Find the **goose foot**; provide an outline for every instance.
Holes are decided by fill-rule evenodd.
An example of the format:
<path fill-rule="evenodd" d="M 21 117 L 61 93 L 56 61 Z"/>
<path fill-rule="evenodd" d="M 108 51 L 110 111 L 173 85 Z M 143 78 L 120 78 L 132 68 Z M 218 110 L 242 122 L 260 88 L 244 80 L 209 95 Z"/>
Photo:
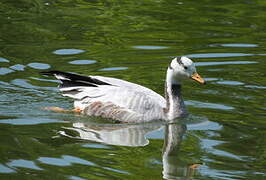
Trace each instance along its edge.
<path fill-rule="evenodd" d="M 74 113 L 81 113 L 83 111 L 79 108 L 76 108 L 72 110 Z"/>
<path fill-rule="evenodd" d="M 188 167 L 191 169 L 196 169 L 201 165 L 203 164 L 193 164 Z"/>
<path fill-rule="evenodd" d="M 75 113 L 80 113 L 83 111 L 81 109 L 77 108 L 76 108 L 72 110 L 67 110 L 63 108 L 59 107 L 45 107 L 41 109 L 46 110 L 47 110 L 60 113 L 72 113 L 70 112 Z"/>
<path fill-rule="evenodd" d="M 41 108 L 45 110 L 50 110 L 56 112 L 63 112 L 67 111 L 63 108 L 59 107 L 43 107 L 45 108 Z"/>

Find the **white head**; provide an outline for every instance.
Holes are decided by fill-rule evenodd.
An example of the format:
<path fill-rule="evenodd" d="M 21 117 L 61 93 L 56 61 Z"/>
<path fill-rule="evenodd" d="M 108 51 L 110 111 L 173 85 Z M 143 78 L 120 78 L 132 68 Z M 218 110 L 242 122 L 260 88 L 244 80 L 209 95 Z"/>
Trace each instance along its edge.
<path fill-rule="evenodd" d="M 196 68 L 192 60 L 184 56 L 183 56 L 180 58 L 177 57 L 173 59 L 168 68 L 167 73 L 169 77 L 167 77 L 167 79 L 171 79 L 171 83 L 174 84 L 179 84 L 184 80 L 188 79 L 192 79 L 202 84 L 206 83 L 205 82 L 196 71 Z"/>

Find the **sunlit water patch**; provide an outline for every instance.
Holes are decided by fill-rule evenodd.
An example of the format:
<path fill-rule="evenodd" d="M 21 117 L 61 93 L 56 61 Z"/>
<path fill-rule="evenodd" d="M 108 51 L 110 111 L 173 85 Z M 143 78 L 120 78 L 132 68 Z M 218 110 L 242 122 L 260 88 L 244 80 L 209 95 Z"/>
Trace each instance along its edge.
<path fill-rule="evenodd" d="M 0 68 L 0 75 L 4 75 L 14 72 L 14 70 L 7 68 Z"/>
<path fill-rule="evenodd" d="M 82 147 L 88 148 L 103 149 L 111 149 L 110 146 L 108 146 L 104 144 L 101 144 L 92 143 L 88 144 L 83 144 Z"/>
<path fill-rule="evenodd" d="M 85 52 L 85 50 L 77 49 L 59 49 L 52 52 L 57 55 L 72 55 L 79 54 Z"/>
<path fill-rule="evenodd" d="M 76 176 L 69 176 L 68 179 L 73 180 L 85 180 L 87 179 Z"/>
<path fill-rule="evenodd" d="M 214 103 L 209 103 L 205 102 L 195 101 L 190 100 L 185 102 L 187 105 L 190 105 L 197 108 L 203 108 L 212 109 L 227 110 L 232 110 L 235 108 L 227 105 L 226 105 Z"/>
<path fill-rule="evenodd" d="M 0 165 L 0 173 L 12 173 L 17 172 L 15 170 L 1 164 Z"/>
<path fill-rule="evenodd" d="M 113 67 L 109 68 L 104 68 L 98 70 L 100 71 L 112 71 L 125 70 L 129 68 L 127 67 Z"/>
<path fill-rule="evenodd" d="M 60 83 L 60 80 L 54 79 L 46 79 L 34 77 L 30 77 L 30 79 L 41 81 L 48 82 L 58 83 L 56 84 Z M 36 87 L 35 85 L 34 87 Z"/>
<path fill-rule="evenodd" d="M 42 89 L 43 90 L 48 89 L 46 90 L 51 90 L 51 87 L 42 87 L 33 85 L 29 82 L 31 81 L 27 79 L 15 79 L 11 81 L 11 84 L 15 85 L 19 87 L 26 88 L 30 90 L 35 91 L 38 89 Z"/>
<path fill-rule="evenodd" d="M 220 46 L 225 47 L 229 47 L 244 48 L 254 48 L 259 46 L 256 44 L 252 44 L 238 43 L 229 43 L 227 44 L 213 44 L 209 46 L 214 47 Z"/>
<path fill-rule="evenodd" d="M 108 167 L 103 167 L 103 169 L 117 173 L 124 174 L 131 174 L 129 172 L 119 169 L 112 168 Z"/>
<path fill-rule="evenodd" d="M 212 62 L 197 62 L 195 63 L 197 67 L 198 66 L 210 66 L 225 65 L 230 65 L 230 64 L 234 65 L 249 64 L 254 64 L 258 62 L 255 61 L 216 61 Z"/>
<path fill-rule="evenodd" d="M 40 69 L 38 70 L 49 69 L 51 66 L 49 64 L 41 63 L 28 63 L 30 64 L 26 65 L 34 69 Z"/>
<path fill-rule="evenodd" d="M 164 137 L 164 126 L 162 125 L 160 126 L 158 126 L 158 128 L 147 133 L 145 136 L 147 139 L 163 139 Z"/>
<path fill-rule="evenodd" d="M 16 168 L 17 167 L 26 168 L 36 170 L 43 170 L 42 168 L 38 167 L 35 163 L 35 162 L 28 160 L 20 159 L 16 159 L 18 160 L 13 160 L 6 164 L 10 167 Z"/>
<path fill-rule="evenodd" d="M 228 157 L 233 159 L 242 160 L 242 158 L 241 157 L 225 151 L 220 150 L 216 148 L 215 147 L 224 143 L 226 142 L 222 141 L 206 139 L 201 139 L 202 147 L 206 149 L 208 151 L 215 155 L 223 157 Z"/>
<path fill-rule="evenodd" d="M 204 78 L 204 80 L 208 82 L 209 81 L 216 81 L 220 79 L 218 78 Z"/>
<path fill-rule="evenodd" d="M 222 81 L 217 81 L 216 84 L 229 85 L 234 85 L 235 86 L 240 85 L 244 85 L 244 83 L 237 81 L 228 81 L 224 80 Z"/>
<path fill-rule="evenodd" d="M 252 85 L 245 85 L 245 87 L 253 89 L 266 89 L 266 86 L 262 86 Z"/>
<path fill-rule="evenodd" d="M 70 166 L 71 164 L 71 163 L 65 160 L 60 158 L 46 157 L 40 157 L 39 156 L 38 161 L 44 164 L 46 164 L 56 166 Z"/>
<path fill-rule="evenodd" d="M 190 54 L 186 55 L 187 57 L 192 58 L 215 58 L 230 57 L 237 57 L 252 56 L 256 54 L 242 53 L 203 53 L 201 54 Z"/>
<path fill-rule="evenodd" d="M 199 116 L 191 114 L 190 114 L 188 118 L 186 118 L 186 122 L 185 120 L 187 127 L 187 129 L 191 131 L 196 130 L 220 130 L 222 127 L 223 126 L 215 122 L 209 121 L 207 117 Z"/>
<path fill-rule="evenodd" d="M 91 166 L 95 166 L 95 163 L 91 162 L 87 160 L 81 159 L 81 158 L 68 155 L 64 155 L 60 158 L 48 157 L 39 157 L 38 160 L 39 161 L 45 164 L 59 166 L 70 166 L 72 164 L 77 164 Z"/>
<path fill-rule="evenodd" d="M 0 120 L 0 124 L 4 124 L 19 125 L 33 125 L 40 124 L 57 123 L 64 123 L 66 122 L 57 119 L 53 119 L 41 118 L 42 117 L 38 118 L 34 118 L 30 117 L 32 118 L 26 118 L 12 119 L 8 119 Z"/>
<path fill-rule="evenodd" d="M 69 64 L 81 65 L 88 64 L 93 64 L 97 62 L 96 60 L 73 60 L 75 61 L 70 61 Z"/>
<path fill-rule="evenodd" d="M 0 57 L 0 62 L 8 62 L 10 61 L 2 57 Z"/>
<path fill-rule="evenodd" d="M 134 46 L 132 47 L 136 49 L 151 50 L 157 50 L 162 49 L 166 49 L 169 47 L 163 46 L 152 46 L 144 45 L 140 45 L 138 46 Z"/>
<path fill-rule="evenodd" d="M 62 157 L 64 160 L 74 164 L 78 164 L 90 166 L 95 166 L 96 164 L 87 160 L 81 159 L 81 158 L 69 155 L 63 155 Z"/>
<path fill-rule="evenodd" d="M 17 65 L 10 66 L 11 69 L 19 71 L 24 71 L 24 70 L 26 66 L 19 64 L 15 64 Z"/>

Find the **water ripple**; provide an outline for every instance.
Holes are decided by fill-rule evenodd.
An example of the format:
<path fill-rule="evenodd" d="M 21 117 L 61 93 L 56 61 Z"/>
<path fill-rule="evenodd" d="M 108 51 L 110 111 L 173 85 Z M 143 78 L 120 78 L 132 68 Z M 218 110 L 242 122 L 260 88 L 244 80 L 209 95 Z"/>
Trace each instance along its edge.
<path fill-rule="evenodd" d="M 11 81 L 11 84 L 15 85 L 19 87 L 25 88 L 31 91 L 42 90 L 51 90 L 55 88 L 53 87 L 42 87 L 33 85 L 29 83 L 29 80 L 23 79 L 15 79 Z M 53 82 L 57 82 L 59 81 L 53 80 L 45 80 L 48 81 Z M 37 78 L 31 78 L 33 79 L 37 79 Z M 38 79 L 38 80 L 42 80 L 40 79 Z"/>
<path fill-rule="evenodd" d="M 4 58 L 0 57 L 0 62 L 8 62 L 10 61 Z"/>
<path fill-rule="evenodd" d="M 217 81 L 216 84 L 229 85 L 244 85 L 244 83 L 237 81 Z"/>
<path fill-rule="evenodd" d="M 111 171 L 122 174 L 131 174 L 126 171 L 121 170 L 113 168 L 107 167 L 103 167 L 103 169 Z"/>
<path fill-rule="evenodd" d="M 248 64 L 254 64 L 259 62 L 253 61 L 217 61 L 219 62 L 215 61 L 217 62 L 197 62 L 195 63 L 197 67 L 198 66 L 211 66 L 222 65 L 237 64 L 235 65 Z"/>
<path fill-rule="evenodd" d="M 85 144 L 81 146 L 87 148 L 101 149 L 110 149 L 110 147 L 106 145 L 102 144 Z"/>
<path fill-rule="evenodd" d="M 138 49 L 153 50 L 165 49 L 169 47 L 163 46 L 152 46 L 144 45 L 140 45 L 138 46 L 133 46 L 133 48 Z"/>
<path fill-rule="evenodd" d="M 24 71 L 25 66 L 20 64 L 15 64 L 17 65 L 10 66 L 11 69 L 19 71 Z"/>
<path fill-rule="evenodd" d="M 73 60 L 75 61 L 70 61 L 69 64 L 81 65 L 86 64 L 93 64 L 97 62 L 96 60 Z"/>
<path fill-rule="evenodd" d="M 0 75 L 4 75 L 14 72 L 14 70 L 7 68 L 0 68 Z"/>
<path fill-rule="evenodd" d="M 44 164 L 59 166 L 70 166 L 71 164 L 71 163 L 66 161 L 63 159 L 58 158 L 44 157 L 39 157 L 38 160 L 39 161 L 43 163 Z"/>
<path fill-rule="evenodd" d="M 104 68 L 97 70 L 100 71 L 112 71 L 121 70 L 125 70 L 129 68 L 127 67 L 112 67 L 110 68 Z"/>
<path fill-rule="evenodd" d="M 35 69 L 41 69 L 39 70 L 45 69 L 49 69 L 51 66 L 49 64 L 41 63 L 31 63 L 26 66 L 28 66 Z"/>
<path fill-rule="evenodd" d="M 204 78 L 205 81 L 216 81 L 220 79 L 217 78 Z"/>
<path fill-rule="evenodd" d="M 86 180 L 86 179 L 76 176 L 69 176 L 69 179 L 72 180 Z"/>
<path fill-rule="evenodd" d="M 218 155 L 216 156 L 226 157 L 239 160 L 242 160 L 242 157 L 232 154 L 232 153 L 217 149 L 217 148 L 214 147 L 224 143 L 224 141 L 213 140 L 209 139 L 201 139 L 203 147 L 204 148 L 208 150 L 213 154 Z"/>
<path fill-rule="evenodd" d="M 258 45 L 256 44 L 252 44 L 238 43 L 229 43 L 225 44 L 213 44 L 209 46 L 214 47 L 220 46 L 225 47 L 236 47 L 245 48 L 249 48 L 258 47 Z"/>
<path fill-rule="evenodd" d="M 27 160 L 21 159 L 17 159 L 19 160 L 13 160 L 7 164 L 9 165 L 7 166 L 15 167 L 19 167 L 31 169 L 38 170 L 43 170 L 42 168 L 38 167 L 35 163 L 35 162 Z"/>
<path fill-rule="evenodd" d="M 256 54 L 242 53 L 202 53 L 200 54 L 190 54 L 186 55 L 187 57 L 192 58 L 214 58 L 229 57 L 237 57 L 252 56 Z"/>
<path fill-rule="evenodd" d="M 244 87 L 255 89 L 266 89 L 266 86 L 262 86 L 252 85 L 247 85 Z"/>
<path fill-rule="evenodd" d="M 77 49 L 59 49 L 52 52 L 57 55 L 70 55 L 79 54 L 85 52 L 85 50 Z"/>
<path fill-rule="evenodd" d="M 62 158 L 43 157 L 38 158 L 38 161 L 42 162 L 42 163 L 51 165 L 60 166 L 70 166 L 72 164 L 78 164 L 91 166 L 93 165 L 94 167 L 95 163 L 85 160 L 84 160 L 80 158 L 68 155 L 63 155 Z"/>
<path fill-rule="evenodd" d="M 96 164 L 94 163 L 89 161 L 76 157 L 68 155 L 63 155 L 63 157 L 62 155 L 63 159 L 71 163 L 78 164 L 87 165 L 91 166 Z"/>
<path fill-rule="evenodd" d="M 8 167 L 1 164 L 0 165 L 0 173 L 12 173 L 16 172 L 16 171 Z"/>
<path fill-rule="evenodd" d="M 218 124 L 218 123 L 207 120 L 199 123 L 189 124 L 187 126 L 188 131 L 189 130 L 206 130 L 204 131 L 209 130 L 218 130 L 222 129 L 222 125 Z"/>
<path fill-rule="evenodd" d="M 59 120 L 55 119 L 39 118 L 20 118 L 16 119 L 10 119 L 0 120 L 0 124 L 4 124 L 19 125 L 34 125 L 39 124 L 56 123 L 64 123 L 64 121 Z"/>
<path fill-rule="evenodd" d="M 193 106 L 197 108 L 204 108 L 213 109 L 226 110 L 230 110 L 234 109 L 234 107 L 228 106 L 221 104 L 213 103 L 209 103 L 197 101 L 188 100 L 190 101 L 186 101 L 186 104 L 189 105 Z"/>

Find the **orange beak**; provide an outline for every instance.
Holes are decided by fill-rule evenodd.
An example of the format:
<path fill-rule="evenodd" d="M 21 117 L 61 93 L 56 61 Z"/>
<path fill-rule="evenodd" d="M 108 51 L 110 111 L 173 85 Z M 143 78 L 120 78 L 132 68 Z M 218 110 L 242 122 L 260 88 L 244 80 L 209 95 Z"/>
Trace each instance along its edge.
<path fill-rule="evenodd" d="M 205 84 L 205 82 L 203 78 L 197 73 L 194 73 L 191 77 L 192 79 L 202 84 Z"/>

